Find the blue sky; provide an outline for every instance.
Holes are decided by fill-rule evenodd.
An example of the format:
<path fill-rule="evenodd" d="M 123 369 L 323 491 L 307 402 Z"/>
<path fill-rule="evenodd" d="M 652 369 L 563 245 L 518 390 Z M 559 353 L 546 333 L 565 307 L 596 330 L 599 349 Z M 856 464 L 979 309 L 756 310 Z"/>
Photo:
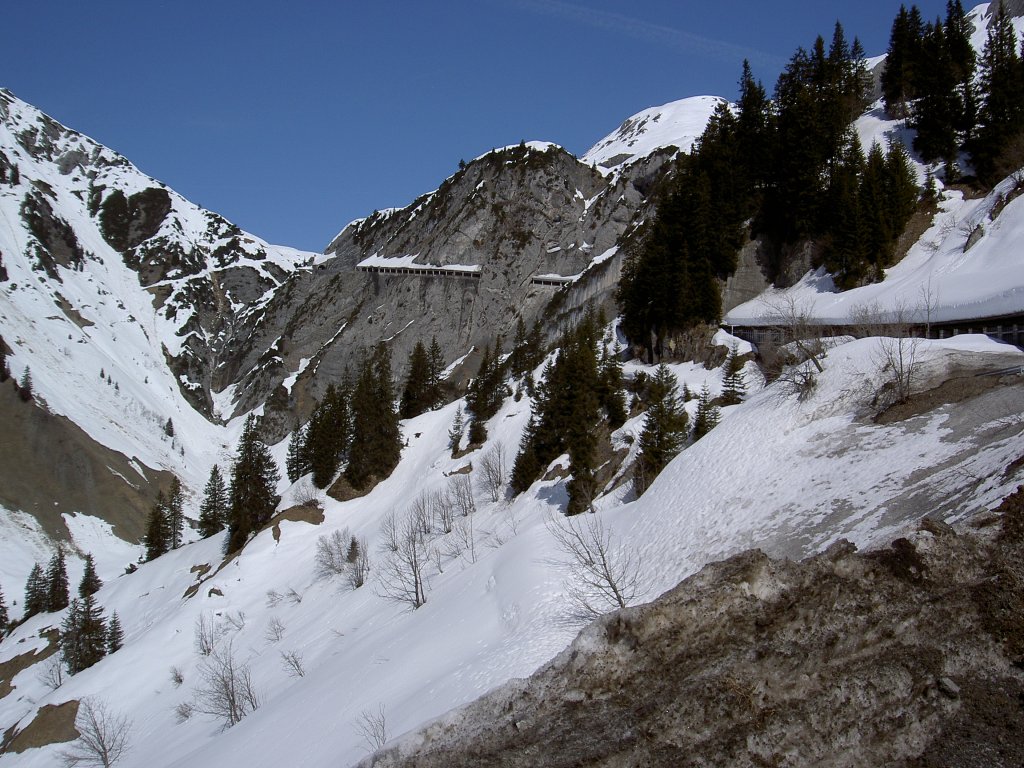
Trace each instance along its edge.
<path fill-rule="evenodd" d="M 485 0 L 445 2 L 238 2 L 42 1 L 6 4 L 0 59 L 0 84 L 65 124 L 113 148 L 190 199 L 269 241 L 319 251 L 346 222 L 378 208 L 401 206 L 434 187 L 466 161 L 494 147 L 532 139 L 555 141 L 578 155 L 641 109 L 693 95 L 712 94 L 732 98 L 744 56 L 771 91 L 778 73 L 797 46 L 809 47 L 817 33 L 829 38 L 838 18 L 850 37 L 859 36 L 869 56 L 884 51 L 899 0 L 739 2 L 591 2 L 560 0 Z M 926 19 L 944 12 L 945 0 L 918 2 Z"/>

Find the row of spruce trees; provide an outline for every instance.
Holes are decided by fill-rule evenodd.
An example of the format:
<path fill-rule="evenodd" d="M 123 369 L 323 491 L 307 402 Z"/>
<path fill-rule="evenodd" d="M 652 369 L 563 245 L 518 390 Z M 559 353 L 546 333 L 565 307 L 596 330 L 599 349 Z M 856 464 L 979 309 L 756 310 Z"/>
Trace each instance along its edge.
<path fill-rule="evenodd" d="M 848 43 L 841 25 L 837 23 L 830 45 L 819 36 L 810 50 L 799 48 L 779 77 L 772 99 L 744 61 L 737 105 L 720 104 L 690 153 L 679 158 L 671 178 L 655 193 L 656 215 L 641 228 L 624 269 L 617 296 L 623 318 L 623 329 L 631 341 L 646 348 L 650 362 L 662 354 L 665 339 L 702 323 L 717 324 L 721 314 L 720 282 L 735 270 L 738 251 L 751 236 L 760 238 L 767 253 L 770 280 L 780 275 L 791 247 L 810 240 L 818 243 L 821 261 L 834 273 L 841 288 L 876 279 L 891 259 L 896 241 L 916 207 L 918 194 L 907 152 L 897 143 L 884 152 L 879 146 L 863 150 L 851 123 L 866 107 L 870 83 L 860 42 Z"/>
<path fill-rule="evenodd" d="M 958 157 L 965 151 L 980 183 L 987 187 L 1024 165 L 1024 56 L 1009 13 L 1001 2 L 993 3 L 987 38 L 979 59 L 970 43 L 971 29 L 960 0 L 948 0 L 945 19 L 924 22 L 918 6 L 902 7 L 893 22 L 881 84 L 886 110 L 895 117 L 904 118 L 917 131 L 912 145 L 925 163 L 944 162 L 947 182 L 959 176 Z"/>

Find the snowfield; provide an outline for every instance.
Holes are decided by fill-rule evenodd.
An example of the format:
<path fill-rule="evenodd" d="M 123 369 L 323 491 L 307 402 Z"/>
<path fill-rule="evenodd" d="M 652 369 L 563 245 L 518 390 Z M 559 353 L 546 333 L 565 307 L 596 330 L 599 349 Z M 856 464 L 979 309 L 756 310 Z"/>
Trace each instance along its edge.
<path fill-rule="evenodd" d="M 481 456 L 501 443 L 510 462 L 529 415 L 528 401 L 508 400 L 489 424 L 491 439 L 483 449 L 454 460 L 447 451 L 447 431 L 460 402 L 402 423 L 407 446 L 396 473 L 364 498 L 341 503 L 326 498 L 323 524 L 286 521 L 259 534 L 239 556 L 221 565 L 220 537 L 190 544 L 105 585 L 97 597 L 108 613 L 116 609 L 125 627 L 126 647 L 50 692 L 32 666 L 14 678 L 15 692 L 0 702 L 0 722 L 28 721 L 39 706 L 93 694 L 133 716 L 133 747 L 125 766 L 246 765 L 353 765 L 368 752 L 358 726 L 363 713 L 384 711 L 390 736 L 397 736 L 515 677 L 528 675 L 563 649 L 576 633 L 566 595 L 564 557 L 547 527 L 565 502 L 564 479 L 541 481 L 514 501 L 492 503 L 478 478 Z M 721 424 L 674 460 L 639 501 L 622 488 L 600 501 L 598 514 L 620 545 L 640 555 L 646 597 L 654 597 L 710 561 L 756 545 L 775 555 L 802 557 L 846 536 L 860 546 L 882 544 L 932 513 L 953 522 L 968 511 L 995 504 L 1011 486 L 1001 470 L 1021 452 L 1020 387 L 998 389 L 977 400 L 978 413 L 968 420 L 965 406 L 943 408 L 888 425 L 872 423 L 870 401 L 882 378 L 877 362 L 877 338 L 844 343 L 829 352 L 815 393 L 804 403 L 773 385 L 724 410 Z M 392 510 L 403 514 L 420 491 L 444 488 L 451 473 L 472 464 L 476 491 L 475 555 L 448 553 L 453 535 L 434 538 L 441 555 L 428 566 L 428 602 L 416 611 L 380 595 L 380 523 Z M 174 711 L 199 685 L 202 658 L 195 649 L 195 626 L 200 617 L 220 627 L 220 640 L 250 665 L 263 705 L 230 730 L 200 714 L 179 725 Z M 942 382 L 961 367 L 982 370 L 1024 363 L 1024 353 L 981 337 L 919 343 L 921 386 Z M 313 562 L 317 537 L 342 529 L 369 540 L 374 562 L 368 585 L 352 591 L 341 578 L 317 579 Z M 0 661 L 44 645 L 37 633 L 62 617 L 35 616 L 0 646 Z M 49 766 L 59 748 L 48 747 L 0 757 L 0 766 Z M 683 364 L 673 370 L 690 389 L 715 385 L 721 373 Z M 282 652 L 300 654 L 305 676 L 291 677 L 282 665 Z M 285 628 L 279 640 L 267 629 L 275 619 Z M 172 666 L 185 678 L 180 688 L 172 682 Z M 970 510 L 956 501 L 970 493 Z M 193 597 L 184 594 L 201 579 Z"/>

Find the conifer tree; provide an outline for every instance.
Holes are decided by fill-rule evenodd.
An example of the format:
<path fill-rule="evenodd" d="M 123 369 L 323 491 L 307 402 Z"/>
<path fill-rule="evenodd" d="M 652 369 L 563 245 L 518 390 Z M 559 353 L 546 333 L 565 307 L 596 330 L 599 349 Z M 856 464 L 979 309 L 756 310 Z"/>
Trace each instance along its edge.
<path fill-rule="evenodd" d="M 107 625 L 106 638 L 106 654 L 112 654 L 119 650 L 123 645 L 124 633 L 117 612 L 114 610 Z"/>
<path fill-rule="evenodd" d="M 610 429 L 614 430 L 621 426 L 625 423 L 627 416 L 625 399 L 622 380 L 622 366 L 617 356 L 603 347 L 599 370 L 597 394 L 601 408 L 604 412 Z"/>
<path fill-rule="evenodd" d="M 26 365 L 18 385 L 18 393 L 21 400 L 27 402 L 31 400 L 33 396 L 33 386 L 32 379 L 29 367 Z"/>
<path fill-rule="evenodd" d="M 681 451 L 686 440 L 688 428 L 688 415 L 678 395 L 678 387 L 675 377 L 665 365 L 660 365 L 652 378 L 649 393 L 649 405 L 638 442 L 640 448 L 634 469 L 634 485 L 637 495 L 641 495 L 660 472 Z"/>
<path fill-rule="evenodd" d="M 331 484 L 348 450 L 351 427 L 350 405 L 347 395 L 347 383 L 340 391 L 332 384 L 328 386 L 323 400 L 314 411 L 307 425 L 304 452 L 313 475 L 313 482 L 319 488 L 326 488 Z"/>
<path fill-rule="evenodd" d="M 881 77 L 882 94 L 888 112 L 899 119 L 910 115 L 910 104 L 916 97 L 915 84 L 918 70 L 924 63 L 921 53 L 924 28 L 919 11 L 915 5 L 909 12 L 903 5 L 893 22 L 885 64 Z"/>
<path fill-rule="evenodd" d="M 288 445 L 286 457 L 286 473 L 290 482 L 294 483 L 311 470 L 306 449 L 306 426 L 297 426 L 291 434 Z"/>
<path fill-rule="evenodd" d="M 9 364 L 7 360 L 7 353 L 5 344 L 1 335 L 0 337 L 0 383 L 6 382 L 10 377 L 10 373 Z"/>
<path fill-rule="evenodd" d="M 443 352 L 435 336 L 433 336 L 427 354 L 428 358 L 429 390 L 431 399 L 430 408 L 436 408 L 441 404 L 443 398 L 441 377 L 445 369 L 445 360 Z"/>
<path fill-rule="evenodd" d="M 730 348 L 727 358 L 723 367 L 723 374 L 722 391 L 720 399 L 722 405 L 733 405 L 741 402 L 746 390 L 743 372 L 743 363 L 738 354 L 737 347 L 734 343 Z"/>
<path fill-rule="evenodd" d="M 176 549 L 182 546 L 184 529 L 183 492 L 179 477 L 173 476 L 166 503 L 168 532 L 168 544 L 171 549 Z"/>
<path fill-rule="evenodd" d="M 259 437 L 254 416 L 250 415 L 247 419 L 239 443 L 236 459 L 233 466 L 229 492 L 227 553 L 239 551 L 250 536 L 269 522 L 279 501 L 276 488 L 279 479 L 278 470 L 267 446 Z"/>
<path fill-rule="evenodd" d="M 431 372 L 431 366 L 427 351 L 422 342 L 417 341 L 409 357 L 407 375 L 400 402 L 400 416 L 405 420 L 422 414 L 434 405 L 435 395 Z"/>
<path fill-rule="evenodd" d="M 83 598 L 73 600 L 62 625 L 60 642 L 64 660 L 69 672 L 75 674 L 93 665 L 106 655 L 108 632 L 102 609 L 94 600 L 92 595 L 88 595 Z"/>
<path fill-rule="evenodd" d="M 397 412 L 395 408 L 390 356 L 385 345 L 379 344 L 372 354 L 364 359 L 351 399 L 352 419 L 353 426 L 349 460 L 345 470 L 345 478 L 354 489 L 362 490 L 368 487 L 374 478 L 380 479 L 388 476 L 399 463 L 401 448 L 401 435 Z"/>
<path fill-rule="evenodd" d="M 146 561 L 152 560 L 168 551 L 170 546 L 170 526 L 167 501 L 162 489 L 158 492 L 147 521 L 147 526 L 144 543 L 146 550 Z"/>
<path fill-rule="evenodd" d="M 702 389 L 698 401 L 697 410 L 694 419 L 692 439 L 697 441 L 717 425 L 719 418 L 719 408 L 711 402 L 710 392 L 706 383 Z"/>
<path fill-rule="evenodd" d="M 353 535 L 350 540 L 349 546 L 346 555 L 346 562 L 350 563 L 354 563 L 358 560 L 360 553 L 359 543 L 356 537 Z"/>
<path fill-rule="evenodd" d="M 449 440 L 449 447 L 453 456 L 458 452 L 465 429 L 465 422 L 462 408 L 460 406 L 457 411 L 451 427 L 448 434 Z"/>
<path fill-rule="evenodd" d="M 0 587 L 0 640 L 5 633 L 10 622 L 7 608 L 2 589 Z"/>
<path fill-rule="evenodd" d="M 205 538 L 213 535 L 224 529 L 227 523 L 228 499 L 227 491 L 218 465 L 214 465 L 204 490 L 204 496 L 200 506 L 199 525 L 199 534 Z"/>
<path fill-rule="evenodd" d="M 63 547 L 58 545 L 56 553 L 52 556 L 46 572 L 46 611 L 51 612 L 60 611 L 69 605 L 69 587 L 65 556 Z"/>
<path fill-rule="evenodd" d="M 94 559 L 92 555 L 88 553 L 85 556 L 85 563 L 84 572 L 78 588 L 78 593 L 80 597 L 85 597 L 96 593 L 102 586 L 102 582 L 96 572 Z"/>
<path fill-rule="evenodd" d="M 982 98 L 978 118 L 978 127 L 972 147 L 972 155 L 979 179 L 986 183 L 994 183 L 1002 172 L 1007 171 L 1006 161 L 1015 167 L 1020 159 L 1019 137 L 1024 129 L 1024 72 L 1018 52 L 1018 46 L 1010 15 L 1001 1 L 988 28 L 988 34 L 981 58 L 980 77 Z"/>
<path fill-rule="evenodd" d="M 24 615 L 25 619 L 47 610 L 47 593 L 46 580 L 41 566 L 35 562 L 27 579 L 25 590 L 25 602 Z"/>

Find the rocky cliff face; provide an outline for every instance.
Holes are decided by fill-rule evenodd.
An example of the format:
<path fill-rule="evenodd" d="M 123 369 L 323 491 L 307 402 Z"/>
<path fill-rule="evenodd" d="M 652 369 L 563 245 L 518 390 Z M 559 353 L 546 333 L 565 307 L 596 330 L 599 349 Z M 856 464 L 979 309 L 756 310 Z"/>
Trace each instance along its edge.
<path fill-rule="evenodd" d="M 960 532 L 926 519 L 920 532 L 881 551 L 859 554 L 845 540 L 802 564 L 772 559 L 754 550 L 709 566 L 650 604 L 604 617 L 583 632 L 571 647 L 528 680 L 513 682 L 364 762 L 363 766 L 578 766 L 1018 766 L 1024 763 L 1024 738 L 1018 728 L 1024 707 L 1024 489 L 1002 504 L 1001 517 L 985 513 Z"/>
<path fill-rule="evenodd" d="M 251 371 L 241 382 L 239 408 L 247 409 L 265 400 L 266 393 L 278 387 L 271 403 L 279 408 L 303 410 L 328 384 L 356 366 L 363 353 L 380 342 L 388 343 L 397 374 L 415 343 L 436 338 L 450 363 L 504 334 L 507 343 L 519 317 L 528 327 L 536 320 L 564 317 L 586 302 L 600 302 L 611 297 L 616 280 L 596 277 L 593 287 L 580 293 L 576 286 L 591 283 L 590 272 L 569 290 L 551 278 L 574 278 L 589 270 L 604 275 L 606 259 L 615 259 L 615 244 L 647 200 L 647 196 L 671 154 L 657 153 L 613 176 L 604 175 L 557 146 L 532 143 L 493 151 L 465 166 L 436 189 L 405 208 L 380 212 L 348 225 L 327 248 L 327 257 L 314 270 L 294 273 L 270 301 L 258 337 L 240 366 Z M 290 393 L 278 385 L 290 372 L 300 372 Z M 423 271 L 436 266 L 435 275 Z"/>

